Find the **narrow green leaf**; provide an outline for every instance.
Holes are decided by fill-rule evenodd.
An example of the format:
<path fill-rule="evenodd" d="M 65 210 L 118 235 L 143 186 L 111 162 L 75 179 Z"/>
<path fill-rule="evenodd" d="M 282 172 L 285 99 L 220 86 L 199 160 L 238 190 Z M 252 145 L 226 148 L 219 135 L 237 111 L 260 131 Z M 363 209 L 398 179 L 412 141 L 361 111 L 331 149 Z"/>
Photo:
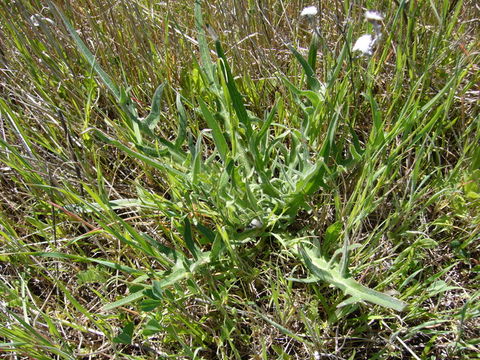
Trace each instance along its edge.
<path fill-rule="evenodd" d="M 348 298 L 337 305 L 337 308 L 345 307 L 345 306 L 358 304 L 358 303 L 363 301 L 359 298 L 354 297 L 350 297 Z"/>
<path fill-rule="evenodd" d="M 192 168 L 192 182 L 194 185 L 198 185 L 198 177 L 201 171 L 202 163 L 202 141 L 203 137 L 201 132 L 197 138 L 197 142 L 196 145 L 194 149 L 195 151 L 193 155 Z"/>
<path fill-rule="evenodd" d="M 160 120 L 160 105 L 161 99 L 165 85 L 165 83 L 157 87 L 152 99 L 151 110 L 147 117 L 143 121 L 144 124 L 152 133 Z"/>
<path fill-rule="evenodd" d="M 179 121 L 177 135 L 177 137 L 175 141 L 175 147 L 178 149 L 182 146 L 185 141 L 187 134 L 187 118 L 185 109 L 182 103 L 180 94 L 177 94 L 176 99 L 176 103 Z"/>
<path fill-rule="evenodd" d="M 278 109 L 278 103 L 275 103 L 275 104 L 266 117 L 265 121 L 264 121 L 260 130 L 255 136 L 255 143 L 257 147 L 261 144 L 265 142 L 265 137 L 269 136 L 268 132 L 276 114 Z"/>
<path fill-rule="evenodd" d="M 221 46 L 221 43 L 217 40 L 215 43 L 218 56 L 221 60 L 220 64 L 224 75 L 225 75 L 228 91 L 232 101 L 235 112 L 241 124 L 243 124 L 245 128 L 247 137 L 249 138 L 252 136 L 253 130 L 252 130 L 250 118 L 246 110 L 243 99 L 236 86 L 234 78 L 232 74 L 225 55 Z"/>
<path fill-rule="evenodd" d="M 215 240 L 215 234 L 213 231 L 202 224 L 197 222 L 196 227 L 204 236 L 205 241 L 201 242 L 203 244 L 213 244 L 213 243 Z"/>
<path fill-rule="evenodd" d="M 337 78 L 340 71 L 344 65 L 344 60 L 350 50 L 349 47 L 350 46 L 346 41 L 341 52 L 337 58 L 335 64 L 336 62 L 336 65 L 332 72 L 329 73 L 328 76 L 327 88 L 331 88 Z"/>
<path fill-rule="evenodd" d="M 312 37 L 312 38 L 309 49 L 308 58 L 308 63 L 314 73 L 315 73 L 317 56 L 319 39 L 317 32 L 315 31 Z"/>
<path fill-rule="evenodd" d="M 337 111 L 336 114 L 331 119 L 328 127 L 326 136 L 321 148 L 317 156 L 319 156 L 323 158 L 324 159 L 329 159 L 331 150 L 334 147 L 335 143 L 335 136 L 337 129 L 340 115 Z"/>
<path fill-rule="evenodd" d="M 224 248 L 225 248 L 225 245 L 222 238 L 223 237 L 218 234 L 217 233 L 214 240 L 212 245 L 212 249 L 210 255 L 210 261 L 213 262 L 217 261 L 219 258 L 219 256 Z"/>
<path fill-rule="evenodd" d="M 201 7 L 201 0 L 196 0 L 194 9 L 195 21 L 197 29 L 198 34 L 197 36 L 200 53 L 201 64 L 203 72 L 206 76 L 208 83 L 207 85 L 215 90 L 215 85 L 216 83 L 214 73 L 214 65 L 211 58 L 210 53 L 208 46 L 205 32 L 204 28 L 204 24 Z"/>
<path fill-rule="evenodd" d="M 344 277 L 341 273 L 338 265 L 329 266 L 329 263 L 322 258 L 315 255 L 314 250 L 306 249 L 299 245 L 299 252 L 304 260 L 306 266 L 318 279 L 329 283 L 335 286 L 358 301 L 366 301 L 374 304 L 393 309 L 397 311 L 402 311 L 406 308 L 407 304 L 390 296 L 368 288 L 360 284 L 353 279 Z"/>
<path fill-rule="evenodd" d="M 223 162 L 225 162 L 227 158 L 228 151 L 228 145 L 222 132 L 219 125 L 213 115 L 210 111 L 207 106 L 203 101 L 204 100 L 199 99 L 199 103 L 201 111 L 208 126 L 212 129 L 212 133 L 216 147 Z"/>
<path fill-rule="evenodd" d="M 348 232 L 349 231 L 345 230 L 344 239 L 344 243 L 342 249 L 342 256 L 340 262 L 340 273 L 343 277 L 347 277 L 349 275 L 348 271 L 349 259 L 349 252 L 350 254 L 349 247 L 349 239 Z"/>
<path fill-rule="evenodd" d="M 106 311 L 114 309 L 118 307 L 126 305 L 131 303 L 141 298 L 145 297 L 144 291 L 143 289 L 140 291 L 138 291 L 123 298 L 114 302 L 107 304 L 102 307 L 102 310 Z"/>
<path fill-rule="evenodd" d="M 295 191 L 289 195 L 289 199 L 288 206 L 291 209 L 290 212 L 295 212 L 303 203 L 306 196 L 312 194 L 317 191 L 320 187 L 325 186 L 325 183 L 323 177 L 326 172 L 326 166 L 322 159 L 317 159 L 316 164 L 305 170 L 301 178 L 297 182 L 295 186 Z"/>
<path fill-rule="evenodd" d="M 184 221 L 184 231 L 183 233 L 185 242 L 188 249 L 193 256 L 195 260 L 198 260 L 198 251 L 199 251 L 196 245 L 193 240 L 191 227 L 189 219 L 186 217 Z"/>
<path fill-rule="evenodd" d="M 288 46 L 290 50 L 301 65 L 307 77 L 307 85 L 309 89 L 314 91 L 318 91 L 321 89 L 321 85 L 317 78 L 313 68 L 311 66 L 297 50 L 290 45 Z"/>
<path fill-rule="evenodd" d="M 160 282 L 156 280 L 155 279 L 152 283 L 152 294 L 159 300 L 163 298 L 163 290 Z"/>

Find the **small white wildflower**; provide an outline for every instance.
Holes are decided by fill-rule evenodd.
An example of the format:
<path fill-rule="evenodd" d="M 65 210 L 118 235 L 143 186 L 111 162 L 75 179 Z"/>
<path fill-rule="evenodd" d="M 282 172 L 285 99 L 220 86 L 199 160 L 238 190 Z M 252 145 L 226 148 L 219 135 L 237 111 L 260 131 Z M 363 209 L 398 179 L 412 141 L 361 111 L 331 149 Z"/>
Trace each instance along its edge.
<path fill-rule="evenodd" d="M 30 20 L 34 26 L 38 27 L 39 25 L 40 27 L 40 24 L 38 20 L 36 19 L 40 16 L 36 15 L 32 15 L 30 18 Z"/>
<path fill-rule="evenodd" d="M 379 13 L 381 12 L 370 10 L 372 11 L 367 11 L 365 12 L 365 16 L 366 20 L 372 24 L 374 29 L 375 35 L 373 42 L 375 43 L 381 39 L 382 35 L 382 22 L 384 18 L 383 14 Z M 372 48 L 373 46 L 375 44 L 372 44 Z"/>
<path fill-rule="evenodd" d="M 373 40 L 371 35 L 369 34 L 365 34 L 360 37 L 355 43 L 352 50 L 355 52 L 356 51 L 360 51 L 363 55 L 370 56 L 371 56 L 373 52 L 373 48 L 374 40 Z"/>
<path fill-rule="evenodd" d="M 308 6 L 303 9 L 300 15 L 301 16 L 306 16 L 308 17 L 317 15 L 318 11 L 316 6 Z"/>
<path fill-rule="evenodd" d="M 381 13 L 377 11 L 370 10 L 365 12 L 365 17 L 367 21 L 381 21 L 385 18 L 384 17 Z"/>
<path fill-rule="evenodd" d="M 320 360 L 321 358 L 321 356 L 319 352 L 317 351 L 315 351 L 313 355 L 314 355 L 314 360 Z"/>
<path fill-rule="evenodd" d="M 54 21 L 39 14 L 35 14 L 30 17 L 30 20 L 35 27 L 39 27 L 40 26 L 40 22 L 47 22 L 51 24 L 54 24 Z"/>
<path fill-rule="evenodd" d="M 263 222 L 257 218 L 254 218 L 247 227 L 247 230 L 259 229 L 263 227 Z"/>

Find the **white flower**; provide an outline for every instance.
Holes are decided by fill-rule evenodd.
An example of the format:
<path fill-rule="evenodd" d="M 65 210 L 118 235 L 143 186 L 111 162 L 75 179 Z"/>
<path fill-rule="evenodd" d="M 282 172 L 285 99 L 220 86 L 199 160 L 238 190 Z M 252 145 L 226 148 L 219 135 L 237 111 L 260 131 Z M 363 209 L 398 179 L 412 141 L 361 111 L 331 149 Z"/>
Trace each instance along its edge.
<path fill-rule="evenodd" d="M 363 55 L 370 56 L 371 56 L 373 52 L 373 48 L 374 40 L 373 40 L 371 35 L 369 34 L 365 34 L 360 37 L 355 43 L 352 50 L 355 51 L 360 51 Z"/>
<path fill-rule="evenodd" d="M 246 229 L 249 230 L 255 229 L 259 229 L 263 227 L 263 222 L 257 218 L 254 218 L 247 227 Z"/>
<path fill-rule="evenodd" d="M 35 27 L 36 27 L 40 26 L 40 22 L 47 22 L 51 24 L 54 24 L 54 21 L 39 14 L 35 14 L 30 17 L 30 20 Z"/>
<path fill-rule="evenodd" d="M 366 10 L 365 15 L 366 20 L 372 24 L 374 29 L 375 35 L 374 42 L 379 41 L 382 36 L 382 31 L 381 33 L 382 27 L 382 22 L 384 18 L 383 14 L 379 12 L 375 11 L 367 11 Z"/>
<path fill-rule="evenodd" d="M 317 15 L 318 11 L 316 6 L 308 6 L 303 9 L 300 15 L 301 16 L 305 16 L 310 17 L 308 16 L 313 16 Z"/>
<path fill-rule="evenodd" d="M 367 21 L 381 21 L 385 18 L 384 17 L 380 12 L 374 11 L 366 11 L 365 13 L 365 17 Z"/>

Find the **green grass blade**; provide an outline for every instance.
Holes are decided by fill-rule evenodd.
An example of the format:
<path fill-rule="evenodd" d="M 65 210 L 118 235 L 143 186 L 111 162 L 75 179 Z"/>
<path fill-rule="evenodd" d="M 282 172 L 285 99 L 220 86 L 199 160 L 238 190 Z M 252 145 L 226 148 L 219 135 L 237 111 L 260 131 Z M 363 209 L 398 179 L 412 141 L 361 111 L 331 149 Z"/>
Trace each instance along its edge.
<path fill-rule="evenodd" d="M 111 138 L 99 130 L 95 128 L 95 134 L 103 141 L 107 143 L 115 146 L 127 154 L 133 157 L 143 161 L 147 164 L 157 169 L 165 171 L 169 173 L 174 176 L 178 176 L 182 178 L 184 177 L 184 173 L 175 169 L 169 165 L 159 162 L 155 160 L 150 157 L 135 151 L 126 146 L 118 141 Z"/>
<path fill-rule="evenodd" d="M 33 252 L 29 253 L 24 253 L 24 255 L 28 255 L 42 257 L 61 259 L 72 260 L 82 262 L 90 262 L 99 264 L 108 267 L 112 269 L 119 270 L 125 272 L 129 274 L 143 274 L 143 271 L 130 267 L 113 262 L 100 259 L 93 258 L 56 252 Z"/>
<path fill-rule="evenodd" d="M 95 71 L 100 77 L 104 83 L 115 97 L 119 103 L 121 99 L 121 93 L 119 89 L 112 80 L 109 76 L 99 65 L 92 53 L 81 39 L 76 31 L 68 19 L 58 7 L 54 3 L 49 2 L 52 9 L 55 9 L 55 12 L 59 15 L 68 31 L 71 37 L 72 37 L 81 53 Z"/>

